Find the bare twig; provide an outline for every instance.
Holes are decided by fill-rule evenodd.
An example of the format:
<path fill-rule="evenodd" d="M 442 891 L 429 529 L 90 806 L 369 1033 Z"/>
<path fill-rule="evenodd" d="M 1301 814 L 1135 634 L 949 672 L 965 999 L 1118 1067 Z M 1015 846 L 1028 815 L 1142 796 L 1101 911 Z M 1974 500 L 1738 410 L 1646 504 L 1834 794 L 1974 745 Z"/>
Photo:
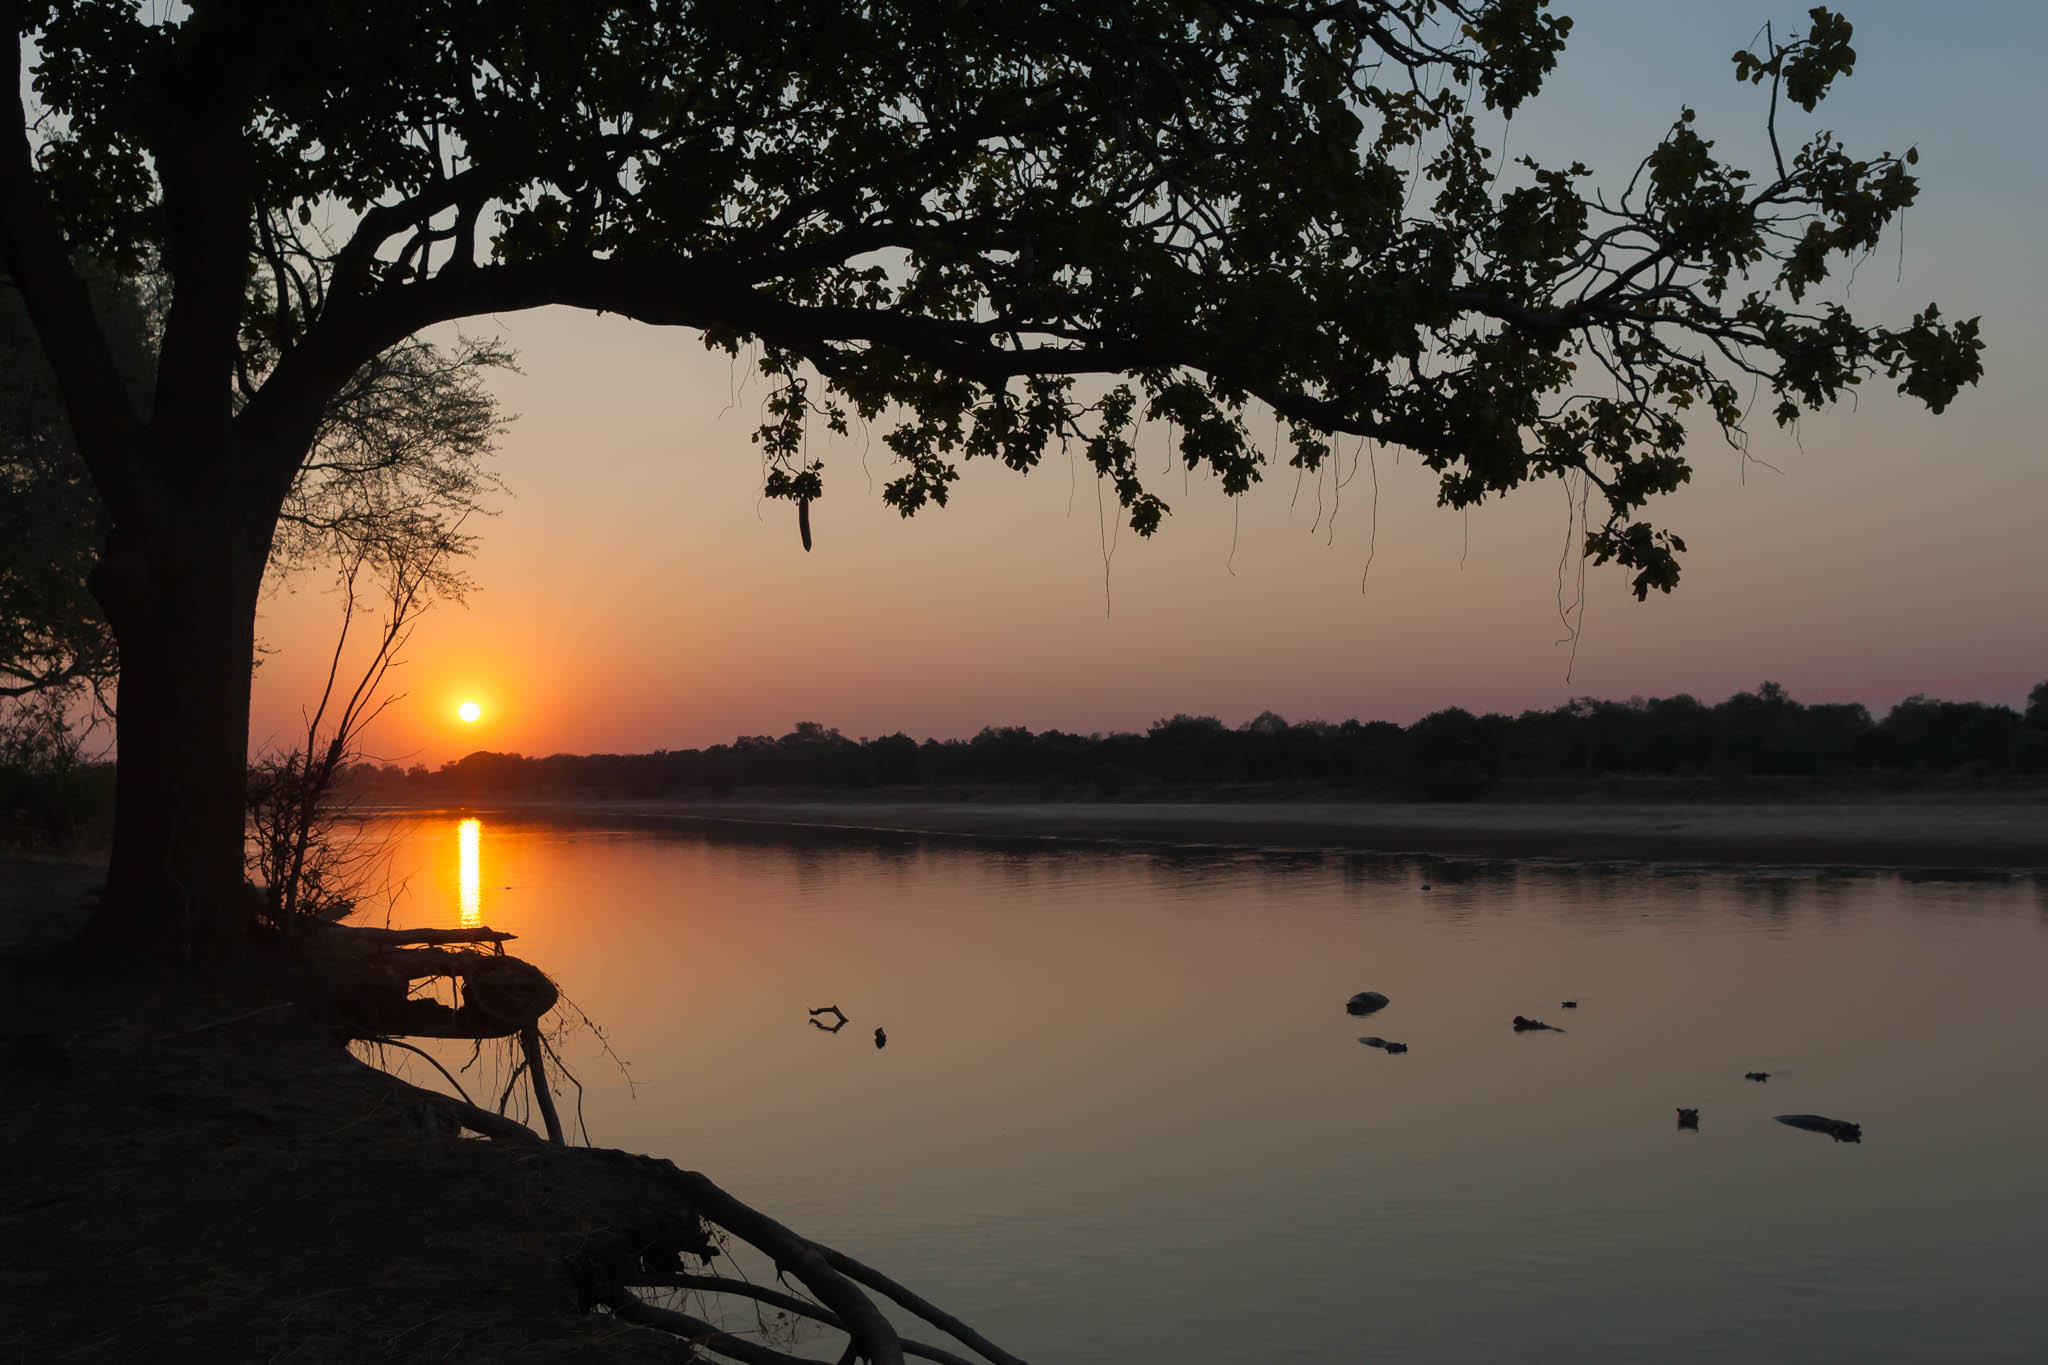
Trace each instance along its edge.
<path fill-rule="evenodd" d="M 423 1058 L 439 1072 L 455 1090 L 460 1098 L 467 1103 L 474 1103 L 461 1085 L 440 1061 L 424 1050 L 414 1045 L 390 1036 L 379 1036 L 360 1040 L 374 1045 L 395 1047 L 407 1051 Z"/>

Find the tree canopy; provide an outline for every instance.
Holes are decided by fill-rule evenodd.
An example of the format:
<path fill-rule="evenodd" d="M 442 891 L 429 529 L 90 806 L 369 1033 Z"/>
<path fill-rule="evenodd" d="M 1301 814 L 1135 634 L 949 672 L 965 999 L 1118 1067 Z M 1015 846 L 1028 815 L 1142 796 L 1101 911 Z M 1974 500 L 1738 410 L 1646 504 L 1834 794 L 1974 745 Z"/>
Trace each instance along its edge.
<path fill-rule="evenodd" d="M 1848 21 L 1816 7 L 1804 32 L 1735 54 L 1732 78 L 1755 84 L 1761 166 L 1737 165 L 1682 109 L 1619 188 L 1577 162 L 1499 164 L 1479 130 L 1537 95 L 1571 29 L 1543 0 L 1053 0 L 1005 5 L 709 0 L 198 0 L 169 8 L 127 0 L 0 0 L 0 26 L 22 38 L 17 130 L 0 149 L 0 264 L 18 287 L 111 529 L 90 579 L 122 654 L 115 842 L 99 919 L 106 937 L 219 938 L 238 933 L 250 650 L 261 582 L 293 488 L 347 393 L 424 331 L 466 318 L 558 304 L 692 329 L 772 378 L 760 440 L 768 495 L 793 500 L 804 537 L 826 471 L 806 432 L 878 421 L 899 464 L 882 495 L 906 515 L 945 499 L 962 461 L 986 458 L 1025 472 L 1058 447 L 1080 448 L 1142 534 L 1169 510 L 1136 468 L 1139 425 L 1164 424 L 1181 461 L 1239 494 L 1275 461 L 1317 469 L 1348 436 L 1415 450 L 1457 507 L 1548 476 L 1569 480 L 1591 558 L 1626 565 L 1639 595 L 1675 585 L 1682 542 L 1645 517 L 1647 503 L 1685 481 L 1694 428 L 1738 440 L 1753 397 L 1783 424 L 1879 378 L 1939 411 L 1980 374 L 1978 327 L 1928 306 L 1904 323 L 1860 322 L 1821 289 L 1831 269 L 1868 252 L 1917 195 L 1913 151 L 1854 154 L 1826 130 L 1792 138 L 1780 118 L 1812 111 L 1855 62 Z M 86 260 L 164 273 L 167 301 L 147 407 L 136 400 L 76 267 Z"/>
<path fill-rule="evenodd" d="M 1605 503 L 1586 548 L 1631 567 L 1637 592 L 1673 586 L 1680 542 L 1639 516 L 1648 500 L 1683 483 L 1692 415 L 1738 434 L 1757 385 L 1782 424 L 1879 375 L 1938 411 L 1979 374 L 1977 329 L 1928 307 L 1902 326 L 1867 326 L 1814 294 L 1833 263 L 1867 251 L 1916 195 L 1912 152 L 1854 155 L 1830 133 L 1783 137 L 1785 105 L 1810 112 L 1855 62 L 1848 21 L 1817 7 L 1804 34 L 1735 55 L 1733 77 L 1756 84 L 1772 157 L 1761 169 L 1727 162 L 1685 109 L 1618 194 L 1601 193 L 1582 164 L 1499 166 L 1476 134 L 1482 110 L 1511 113 L 1540 89 L 1571 29 L 1540 0 L 1350 0 L 1309 4 L 1160 3 L 1008 5 L 654 2 L 198 4 L 175 23 L 118 0 L 43 0 L 20 7 L 46 121 L 25 177 L 53 207 L 54 250 L 161 254 L 174 276 L 173 351 L 192 403 L 219 405 L 232 378 L 248 396 L 236 424 L 294 460 L 323 390 L 422 326 L 555 302 L 700 329 L 713 346 L 752 346 L 778 385 L 763 428 L 768 494 L 808 504 L 824 487 L 804 426 L 883 418 L 901 468 L 883 496 L 907 515 L 945 497 L 962 458 L 1031 468 L 1054 443 L 1079 442 L 1142 533 L 1168 510 L 1135 468 L 1136 424 L 1170 422 L 1180 459 L 1242 492 L 1270 458 L 1315 468 L 1345 433 L 1413 448 L 1441 475 L 1443 501 L 1458 507 L 1545 475 L 1582 476 Z M 236 317 L 181 315 L 175 298 L 226 277 L 252 284 Z M 1282 451 L 1261 451 L 1247 417 L 1267 405 L 1287 427 Z"/>
<path fill-rule="evenodd" d="M 463 526 L 501 484 L 486 464 L 505 419 L 482 378 L 487 370 L 511 366 L 511 354 L 495 343 L 460 340 L 449 348 L 411 338 L 362 367 L 328 406 L 312 453 L 289 490 L 270 555 L 276 579 L 350 558 L 376 574 L 397 562 L 430 564 L 426 591 L 458 596 L 467 587 L 460 559 L 475 539 Z M 76 450 L 55 384 L 11 284 L 0 275 L 0 534 L 0 719 L 8 701 L 53 696 L 61 706 L 83 688 L 105 693 L 118 676 L 118 653 L 109 625 L 89 589 L 88 577 L 108 530 L 108 519 Z M 96 306 L 131 390 L 145 410 L 159 324 L 152 306 L 160 281 L 94 273 Z"/>

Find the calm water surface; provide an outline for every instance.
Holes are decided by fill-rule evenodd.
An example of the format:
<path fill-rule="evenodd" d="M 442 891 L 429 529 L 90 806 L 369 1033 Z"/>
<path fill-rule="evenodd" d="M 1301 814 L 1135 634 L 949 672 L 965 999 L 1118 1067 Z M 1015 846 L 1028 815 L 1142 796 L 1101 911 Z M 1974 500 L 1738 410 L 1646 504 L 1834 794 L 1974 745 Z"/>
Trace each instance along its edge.
<path fill-rule="evenodd" d="M 831 842 L 485 815 L 427 817 L 394 826 L 400 924 L 483 922 L 520 935 L 514 950 L 549 969 L 630 1066 L 632 1093 L 586 1032 L 568 1040 L 592 1139 L 694 1166 L 781 1221 L 896 1275 L 1032 1362 L 1304 1360 L 1465 1361 L 2048 1360 L 2048 1178 L 2039 1152 L 2048 1112 L 2048 886 L 2023 877 L 1973 881 L 1279 856 L 1003 849 L 945 841 Z M 1780 1112 L 1815 1112 L 1863 1123 L 1860 1146 L 1774 1124 Z M 1367 1021 L 1347 1017 L 1342 1002 L 1371 988 L 1394 1003 Z M 805 1010 L 833 1003 L 853 1020 L 836 1036 L 811 1028 Z M 487 1053 L 464 1081 L 494 1096 L 504 1073 Z M 1360 1046 L 1361 1033 L 1409 1042 L 1406 1057 Z M 1515 1035 L 1518 1012 L 1568 1030 Z M 1698 1132 L 1676 1129 L 1676 1106 L 1700 1108 Z"/>

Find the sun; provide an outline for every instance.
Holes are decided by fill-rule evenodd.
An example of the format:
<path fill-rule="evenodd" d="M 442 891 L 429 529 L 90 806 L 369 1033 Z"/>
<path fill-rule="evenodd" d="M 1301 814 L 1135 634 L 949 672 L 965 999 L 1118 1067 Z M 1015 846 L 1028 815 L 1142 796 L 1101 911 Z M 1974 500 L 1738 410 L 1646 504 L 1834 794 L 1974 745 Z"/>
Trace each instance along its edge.
<path fill-rule="evenodd" d="M 473 724 L 480 719 L 482 712 L 481 706 L 474 700 L 462 702 L 457 709 L 457 714 L 463 722 Z"/>

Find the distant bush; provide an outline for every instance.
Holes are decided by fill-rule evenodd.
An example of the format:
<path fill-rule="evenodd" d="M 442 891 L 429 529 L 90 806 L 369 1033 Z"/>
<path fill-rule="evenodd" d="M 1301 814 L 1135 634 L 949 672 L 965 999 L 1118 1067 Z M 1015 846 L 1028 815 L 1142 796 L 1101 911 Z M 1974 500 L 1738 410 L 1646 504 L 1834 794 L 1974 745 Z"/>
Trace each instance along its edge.
<path fill-rule="evenodd" d="M 1747 778 L 1876 775 L 1965 779 L 2048 772 L 2048 682 L 2034 689 L 2024 715 L 2005 706 L 1908 698 L 1879 720 L 1860 704 L 1802 705 L 1774 682 L 1709 705 L 1689 696 L 1621 701 L 1580 698 L 1554 709 L 1511 716 L 1442 709 L 1405 728 L 1388 722 L 1290 722 L 1269 711 L 1235 730 L 1214 717 L 1177 714 L 1139 733 L 1085 735 L 990 725 L 968 740 L 854 739 L 813 721 L 781 737 L 749 736 L 704 750 L 662 750 L 651 754 L 525 757 L 479 751 L 434 772 L 381 770 L 375 780 L 398 783 L 414 798 L 459 799 L 477 796 L 729 794 L 736 789 L 993 788 L 1118 795 L 1138 782 L 1166 787 L 1306 783 L 1429 801 L 1472 801 L 1508 781 L 1621 777 L 1735 781 Z"/>

